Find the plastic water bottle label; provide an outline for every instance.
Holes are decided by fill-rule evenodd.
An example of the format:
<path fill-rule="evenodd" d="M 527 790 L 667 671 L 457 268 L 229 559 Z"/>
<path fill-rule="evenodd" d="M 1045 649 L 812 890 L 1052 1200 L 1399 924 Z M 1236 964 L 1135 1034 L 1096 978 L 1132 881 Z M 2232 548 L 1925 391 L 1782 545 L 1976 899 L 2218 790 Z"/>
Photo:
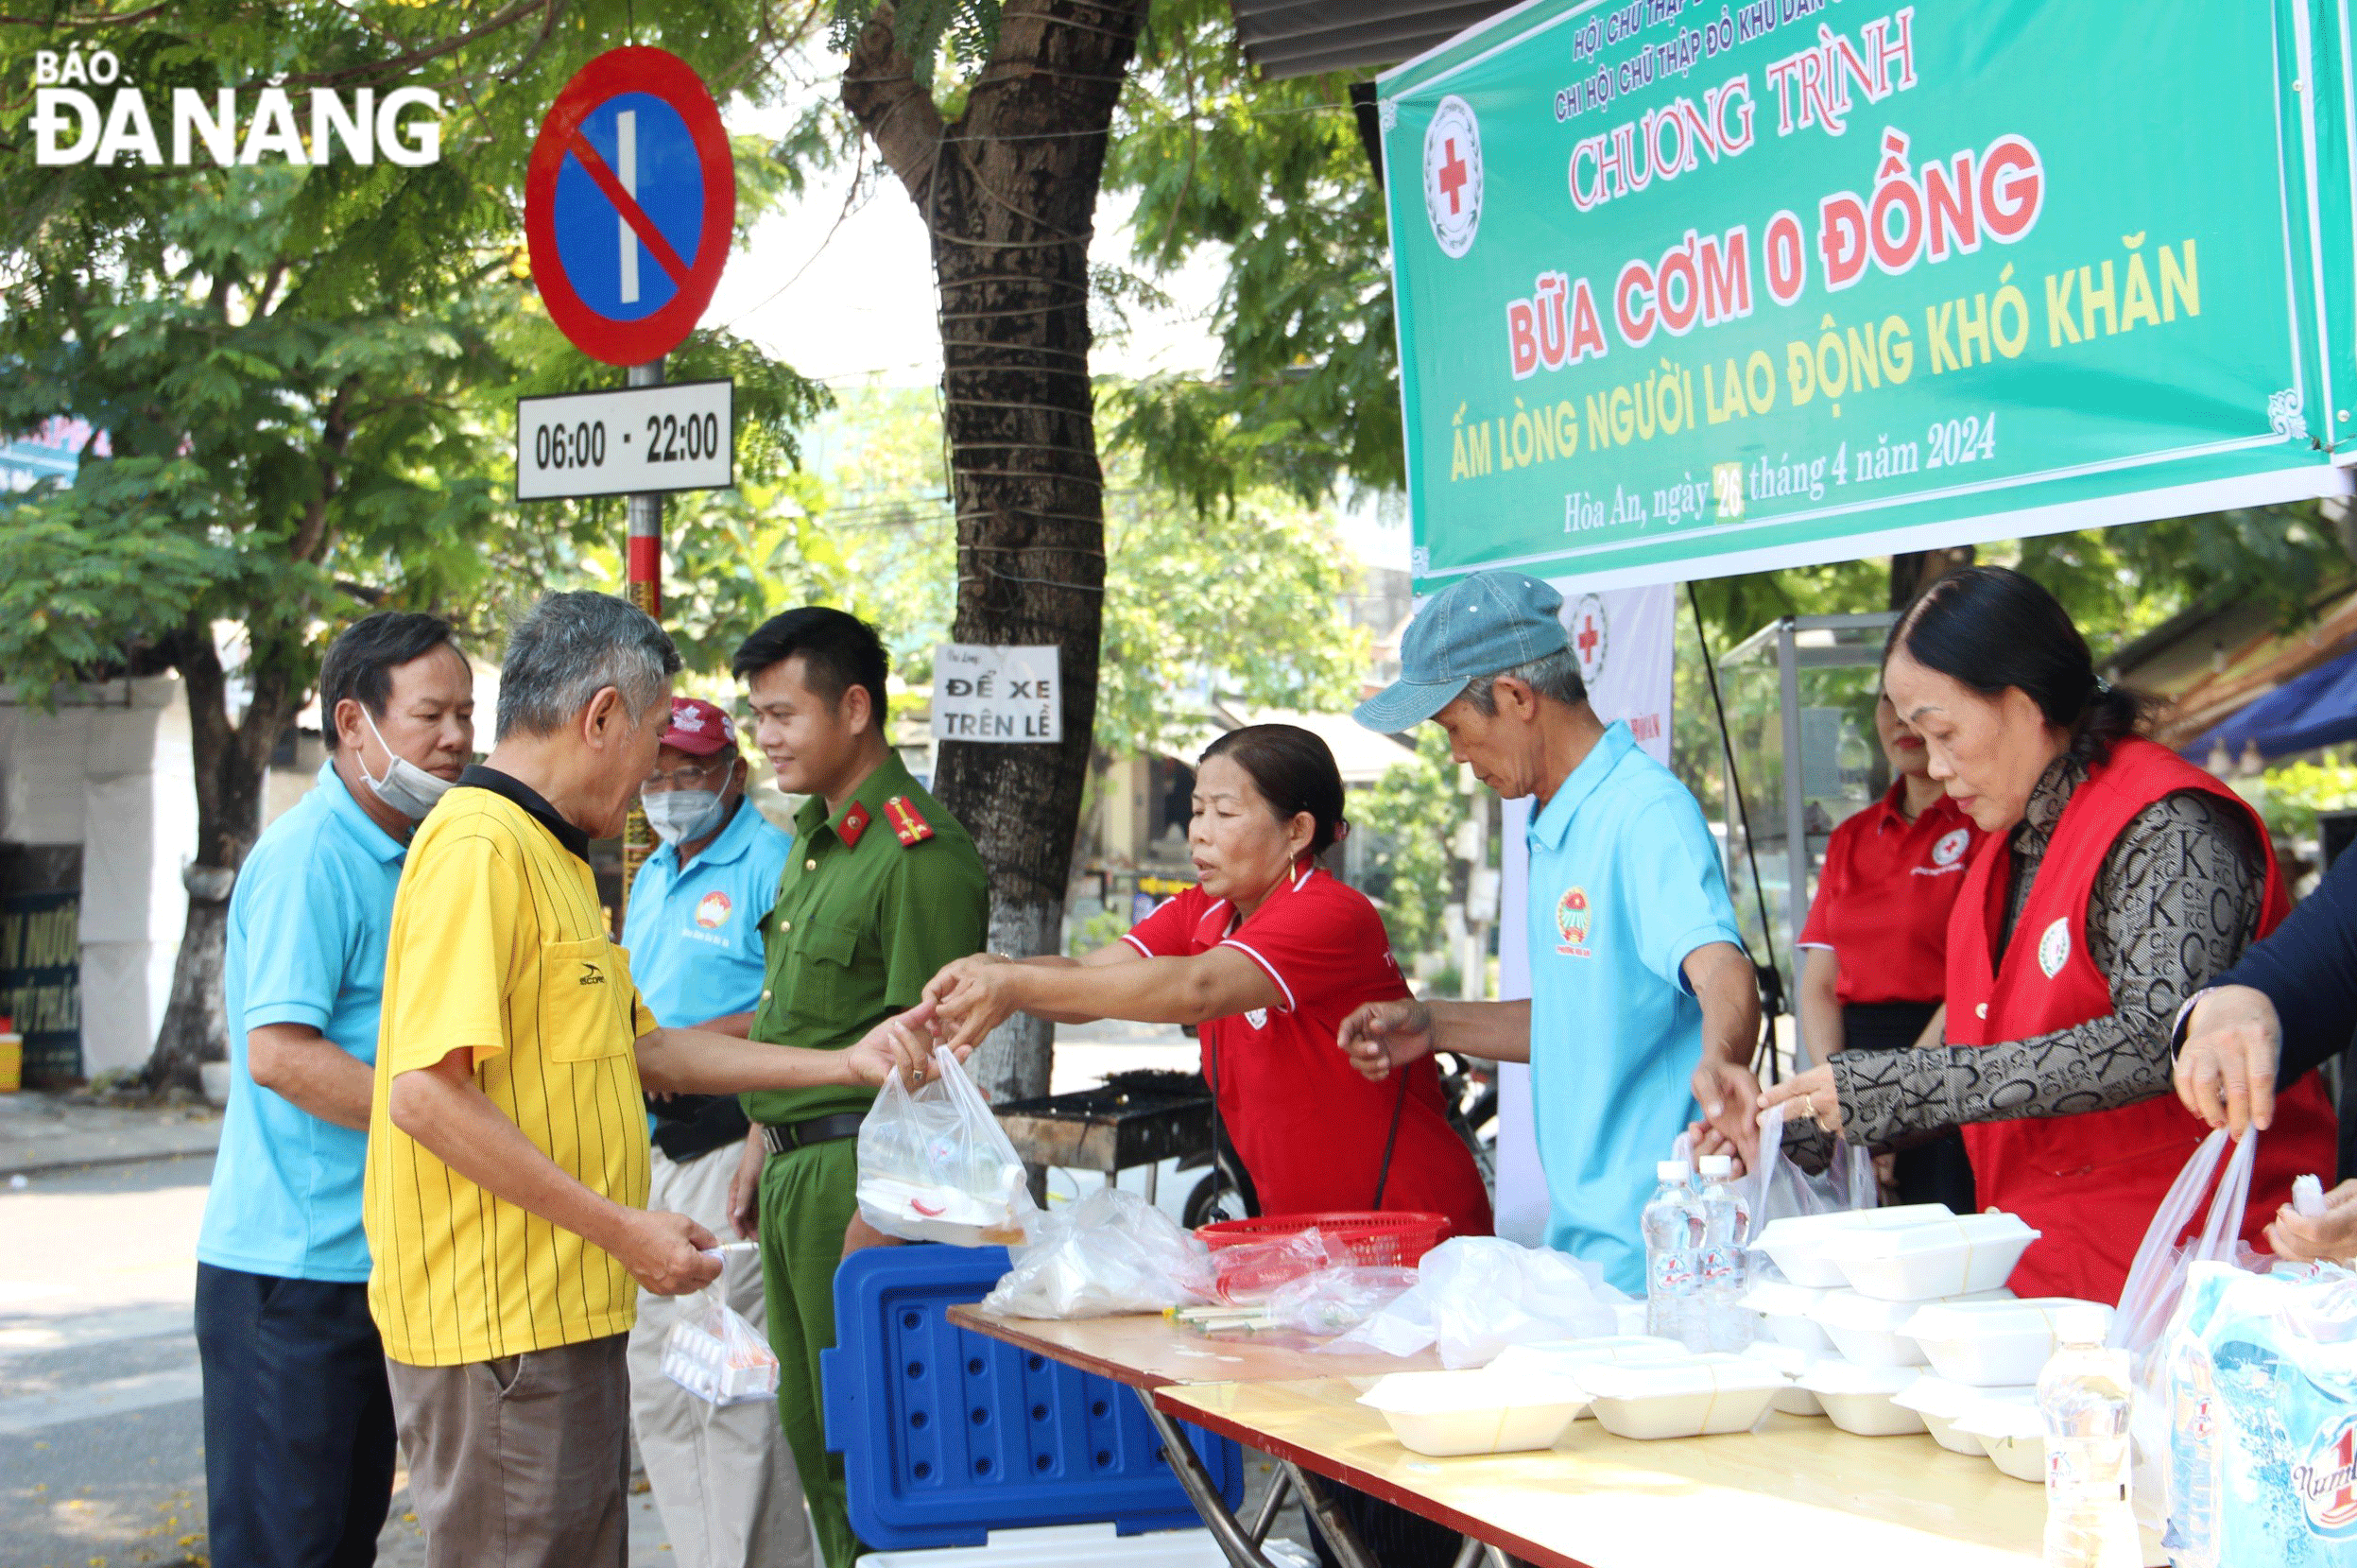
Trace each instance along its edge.
<path fill-rule="evenodd" d="M 2336 1431 L 2291 1473 L 2293 1483 L 2301 1499 L 2311 1528 L 2318 1535 L 2338 1540 L 2357 1534 L 2357 1414 L 2342 1421 Z"/>
<path fill-rule="evenodd" d="M 1654 1253 L 1651 1259 L 1651 1294 L 1686 1296 L 1695 1290 L 1697 1283 L 1691 1256 L 1676 1249 Z"/>

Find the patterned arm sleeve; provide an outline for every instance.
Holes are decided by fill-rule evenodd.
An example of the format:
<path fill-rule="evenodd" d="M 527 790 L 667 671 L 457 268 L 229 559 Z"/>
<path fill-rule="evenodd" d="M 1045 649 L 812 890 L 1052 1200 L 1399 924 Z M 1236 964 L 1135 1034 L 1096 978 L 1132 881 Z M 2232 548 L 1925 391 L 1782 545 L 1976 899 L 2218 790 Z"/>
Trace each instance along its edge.
<path fill-rule="evenodd" d="M 2108 976 L 2113 1013 L 2063 1030 L 1990 1046 L 1839 1054 L 1832 1059 L 1848 1135 L 1854 1141 L 1885 1144 L 1909 1132 L 1976 1122 L 2073 1114 L 2120 1107 L 2170 1090 L 2170 1034 L 2180 1003 L 2231 965 L 2255 933 L 2265 889 L 2259 847 L 2245 818 L 2229 804 L 2203 791 L 2187 791 L 2166 797 L 2138 816 L 2107 857 L 2094 889 L 2089 956 Z"/>

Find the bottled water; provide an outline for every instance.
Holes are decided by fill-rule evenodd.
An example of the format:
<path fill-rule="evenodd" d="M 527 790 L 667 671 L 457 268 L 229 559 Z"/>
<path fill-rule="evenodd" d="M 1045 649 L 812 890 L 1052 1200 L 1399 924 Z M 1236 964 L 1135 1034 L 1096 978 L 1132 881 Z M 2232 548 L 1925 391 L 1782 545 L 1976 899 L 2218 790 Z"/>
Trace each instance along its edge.
<path fill-rule="evenodd" d="M 1691 1169 L 1685 1161 L 1662 1161 L 1656 1165 L 1659 1185 L 1642 1212 L 1641 1224 L 1647 1253 L 1647 1294 L 1646 1325 L 1648 1334 L 1682 1341 L 1691 1351 L 1707 1349 L 1700 1311 L 1698 1255 L 1701 1238 L 1701 1214 L 1690 1182 Z"/>
<path fill-rule="evenodd" d="M 2103 1348 L 2108 1325 L 2101 1310 L 2081 1306 L 2057 1312 L 2055 1326 L 2059 1346 L 2041 1372 L 2036 1388 L 2045 1429 L 2047 1462 L 2047 1512 L 2042 1560 L 2046 1568 L 2142 1568 L 2142 1545 L 2129 1503 L 2130 1450 L 2130 1377 L 2125 1353 Z"/>
<path fill-rule="evenodd" d="M 2168 1474 L 2169 1510 L 2163 1542 L 2176 1568 L 2220 1568 L 2218 1526 L 2222 1455 L 2220 1422 L 2223 1415 L 2209 1349 L 2197 1333 L 2178 1333 L 2170 1344 L 2168 1369 L 2172 1423 Z"/>
<path fill-rule="evenodd" d="M 1699 1161 L 1703 1184 L 1698 1200 L 1701 1221 L 1699 1273 L 1701 1306 L 1709 1350 L 1732 1353 L 1746 1348 L 1754 1337 L 1753 1316 L 1741 1305 L 1746 1287 L 1745 1244 L 1749 1217 L 1743 1198 L 1732 1183 L 1732 1159 L 1725 1155 L 1709 1155 Z"/>

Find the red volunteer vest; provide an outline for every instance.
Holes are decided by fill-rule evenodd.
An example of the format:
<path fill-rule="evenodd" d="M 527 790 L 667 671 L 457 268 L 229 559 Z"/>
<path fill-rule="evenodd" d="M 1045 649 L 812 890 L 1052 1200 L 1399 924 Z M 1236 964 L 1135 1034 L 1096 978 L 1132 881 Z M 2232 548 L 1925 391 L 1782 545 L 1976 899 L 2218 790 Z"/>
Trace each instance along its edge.
<path fill-rule="evenodd" d="M 2264 846 L 2267 835 L 2256 813 L 2218 781 L 2156 743 L 2134 737 L 2119 744 L 2067 803 L 2000 962 L 1992 953 L 2006 904 L 2009 857 L 2003 838 L 1989 838 L 1970 868 L 1951 916 L 1947 962 L 1947 1039 L 1951 1044 L 1985 1046 L 2057 1031 L 2113 1012 L 2108 983 L 2090 956 L 2085 923 L 2097 875 L 2115 840 L 2142 810 L 2173 792 L 2200 788 L 2232 803 L 2247 817 Z M 2134 1257 L 2163 1196 L 2208 1129 L 2169 1094 L 2113 1110 L 1970 1125 L 1962 1129 L 1982 1203 L 2018 1215 L 2042 1232 L 2009 1281 L 2017 1296 L 2062 1296 L 2116 1303 Z M 2261 1139 L 2243 1233 L 2255 1246 L 2299 1173 L 2331 1174 L 2337 1160 L 2336 1120 L 2314 1075 L 2279 1094 L 2274 1124 Z M 2271 852 L 2258 935 L 2271 932 L 2288 913 L 2289 901 Z"/>

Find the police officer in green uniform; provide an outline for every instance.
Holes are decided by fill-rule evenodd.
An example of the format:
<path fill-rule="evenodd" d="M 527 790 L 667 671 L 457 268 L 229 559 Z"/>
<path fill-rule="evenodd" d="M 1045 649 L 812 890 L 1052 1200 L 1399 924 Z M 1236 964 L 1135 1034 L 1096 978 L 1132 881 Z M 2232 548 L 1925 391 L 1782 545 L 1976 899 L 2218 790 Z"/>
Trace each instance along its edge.
<path fill-rule="evenodd" d="M 907 771 L 886 738 L 886 654 L 873 629 L 841 611 L 807 606 L 778 615 L 754 631 L 735 652 L 733 670 L 748 683 L 756 742 L 774 767 L 780 789 L 811 797 L 797 815 L 795 847 L 766 921 L 766 989 L 745 1023 L 751 1040 L 812 1049 L 842 1048 L 920 1000 L 924 985 L 944 964 L 982 949 L 989 905 L 987 876 L 969 835 Z M 848 1568 L 862 1549 L 849 1523 L 841 1459 L 825 1452 L 818 1354 L 834 1344 L 833 1278 L 849 1250 L 884 1240 L 856 1217 L 856 1133 L 875 1092 L 830 1086 L 741 1096 L 753 1128 L 731 1200 L 739 1234 L 759 1236 L 770 1342 L 782 1364 L 778 1405 L 828 1568 Z"/>

